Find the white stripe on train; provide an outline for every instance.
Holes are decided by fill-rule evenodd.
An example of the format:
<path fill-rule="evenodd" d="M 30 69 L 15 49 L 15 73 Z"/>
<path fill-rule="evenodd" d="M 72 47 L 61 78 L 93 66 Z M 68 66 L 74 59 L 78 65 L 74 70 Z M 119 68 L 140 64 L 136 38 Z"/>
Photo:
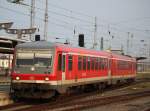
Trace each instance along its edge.
<path fill-rule="evenodd" d="M 121 79 L 134 78 L 137 76 L 133 74 L 132 75 L 118 76 L 113 76 L 109 78 L 110 77 L 102 77 L 88 78 L 76 79 L 78 80 L 74 79 L 70 80 L 65 80 L 53 81 L 39 80 L 14 80 L 11 82 L 16 83 L 47 83 L 51 85 L 66 85 L 80 83 L 86 82 L 90 82 L 99 81 L 99 82 L 104 81 L 116 79 Z"/>

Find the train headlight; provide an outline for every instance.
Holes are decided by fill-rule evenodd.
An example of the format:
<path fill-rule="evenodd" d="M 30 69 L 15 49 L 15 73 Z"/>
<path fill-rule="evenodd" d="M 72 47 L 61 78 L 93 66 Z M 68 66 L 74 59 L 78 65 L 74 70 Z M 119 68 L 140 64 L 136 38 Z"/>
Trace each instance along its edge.
<path fill-rule="evenodd" d="M 45 77 L 45 80 L 48 81 L 50 79 L 47 77 Z"/>
<path fill-rule="evenodd" d="M 20 76 L 19 78 L 17 75 L 16 80 L 20 80 Z"/>
<path fill-rule="evenodd" d="M 35 67 L 31 67 L 31 71 L 35 71 Z"/>

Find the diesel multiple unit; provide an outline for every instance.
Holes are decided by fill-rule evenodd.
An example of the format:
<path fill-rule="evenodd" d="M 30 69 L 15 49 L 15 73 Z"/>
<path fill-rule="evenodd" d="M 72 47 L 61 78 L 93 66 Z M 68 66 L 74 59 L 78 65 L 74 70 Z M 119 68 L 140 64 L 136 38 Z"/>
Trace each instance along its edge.
<path fill-rule="evenodd" d="M 116 84 L 122 81 L 133 81 L 136 76 L 136 59 L 126 56 L 114 54 L 110 52 L 102 51 L 98 51 L 89 49 L 81 48 L 76 48 L 68 45 L 53 43 L 45 41 L 37 41 L 35 42 L 30 42 L 17 45 L 15 51 L 14 56 L 12 76 L 12 88 L 16 97 L 39 98 L 49 98 L 53 96 L 57 93 L 64 93 L 69 90 L 79 88 L 77 89 L 83 88 L 87 88 L 87 86 L 93 86 L 91 87 L 101 88 L 105 85 L 110 84 Z"/>

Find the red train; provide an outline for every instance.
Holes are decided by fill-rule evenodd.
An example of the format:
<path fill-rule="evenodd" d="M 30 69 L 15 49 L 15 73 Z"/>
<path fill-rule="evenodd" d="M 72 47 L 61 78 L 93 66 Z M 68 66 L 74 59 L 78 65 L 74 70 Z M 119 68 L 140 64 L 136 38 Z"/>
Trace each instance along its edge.
<path fill-rule="evenodd" d="M 81 48 L 77 48 L 66 45 L 54 43 L 43 41 L 35 41 L 37 42 L 32 42 L 20 44 L 16 46 L 14 57 L 13 65 L 12 78 L 12 88 L 16 97 L 37 98 L 49 98 L 57 93 L 64 93 L 69 90 L 73 89 L 77 89 L 86 88 L 89 86 L 100 88 L 107 84 L 115 84 L 122 81 L 131 81 L 135 79 L 136 75 L 136 59 L 129 57 L 121 55 L 114 54 L 110 52 L 102 51 L 98 51 L 89 49 Z"/>

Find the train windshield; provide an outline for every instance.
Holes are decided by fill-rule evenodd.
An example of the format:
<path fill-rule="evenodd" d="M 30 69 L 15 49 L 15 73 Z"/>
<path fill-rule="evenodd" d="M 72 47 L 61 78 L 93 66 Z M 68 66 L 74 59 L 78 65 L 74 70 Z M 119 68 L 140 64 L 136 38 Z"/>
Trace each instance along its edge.
<path fill-rule="evenodd" d="M 52 66 L 53 53 L 51 52 L 41 52 L 43 51 L 37 52 L 29 52 L 25 51 L 27 52 L 17 52 L 16 56 L 16 60 L 15 69 L 16 70 L 21 73 L 41 73 L 39 74 L 45 73 L 43 74 L 49 73 L 51 72 Z"/>

